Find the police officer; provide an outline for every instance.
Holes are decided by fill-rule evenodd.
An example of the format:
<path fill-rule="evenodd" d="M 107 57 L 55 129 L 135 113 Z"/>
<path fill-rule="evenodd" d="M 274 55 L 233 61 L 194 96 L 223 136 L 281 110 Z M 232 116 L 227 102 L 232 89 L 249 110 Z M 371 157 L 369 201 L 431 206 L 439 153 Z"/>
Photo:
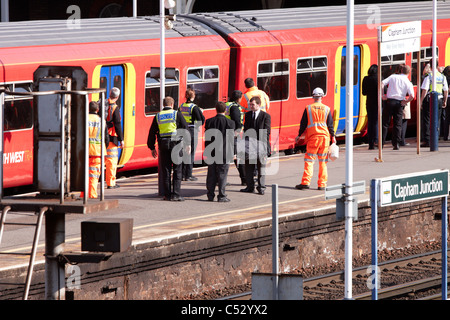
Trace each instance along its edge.
<path fill-rule="evenodd" d="M 225 116 L 226 117 L 231 120 L 235 123 L 235 156 L 237 151 L 236 148 L 237 137 L 239 136 L 243 126 L 243 118 L 244 114 L 242 111 L 242 107 L 240 104 L 242 100 L 243 96 L 242 92 L 240 90 L 236 90 L 232 92 L 229 98 L 229 101 L 225 103 L 226 107 Z M 246 181 L 244 165 L 243 163 L 238 163 L 238 159 L 235 157 L 234 161 L 235 165 L 238 170 L 241 181 L 241 185 L 246 185 Z"/>
<path fill-rule="evenodd" d="M 313 92 L 314 103 L 306 107 L 302 117 L 298 136 L 294 139 L 296 143 L 300 140 L 304 132 L 306 141 L 307 148 L 304 160 L 304 170 L 301 183 L 294 188 L 301 190 L 310 188 L 310 184 L 313 173 L 313 167 L 316 156 L 318 158 L 319 164 L 318 189 L 323 191 L 326 186 L 328 178 L 327 172 L 328 150 L 330 143 L 330 138 L 334 144 L 336 141 L 334 134 L 333 122 L 330 108 L 321 102 L 324 94 L 322 88 L 316 88 Z"/>
<path fill-rule="evenodd" d="M 108 129 L 109 139 L 109 144 L 107 148 L 107 152 L 105 161 L 106 171 L 105 175 L 107 187 L 108 189 L 120 187 L 116 183 L 116 177 L 118 158 L 118 147 L 123 149 L 124 145 L 124 141 L 123 132 L 121 126 L 121 120 L 120 109 L 117 104 L 117 101 L 120 95 L 120 89 L 115 87 L 111 89 L 110 94 L 108 101 L 108 105 L 107 112 L 106 121 Z"/>
<path fill-rule="evenodd" d="M 195 92 L 192 88 L 188 88 L 185 94 L 186 102 L 182 104 L 179 108 L 187 124 L 191 139 L 190 143 L 191 147 L 191 155 L 189 163 L 183 163 L 182 173 L 184 181 L 195 181 L 199 179 L 192 175 L 194 159 L 197 146 L 198 142 L 198 132 L 205 121 L 202 111 L 194 102 L 195 96 Z"/>
<path fill-rule="evenodd" d="M 431 106 L 430 99 L 433 83 L 432 84 L 433 78 L 432 72 L 429 72 L 422 82 L 421 90 L 422 122 L 422 147 L 429 147 L 430 137 L 430 110 Z M 437 71 L 436 78 L 436 86 L 435 90 L 438 94 L 438 122 L 437 127 L 439 133 L 440 126 L 440 122 L 442 114 L 442 109 L 447 107 L 446 106 L 448 94 L 448 85 L 446 77 L 444 75 Z M 436 70 L 438 69 L 438 65 L 436 62 Z"/>
<path fill-rule="evenodd" d="M 177 201 L 184 201 L 184 198 L 180 195 L 182 171 L 183 144 L 179 134 L 177 134 L 177 130 L 183 129 L 187 130 L 188 126 L 180 111 L 173 110 L 174 100 L 171 96 L 163 99 L 164 109 L 156 115 L 150 128 L 147 143 L 148 148 L 150 149 L 153 157 L 155 158 L 159 155 L 155 148 L 156 137 L 157 138 L 159 149 L 159 154 L 161 165 L 161 169 L 163 188 L 164 200 Z M 171 173 L 173 169 L 172 184 L 171 181 Z M 190 152 L 190 144 L 186 150 Z"/>
<path fill-rule="evenodd" d="M 252 97 L 257 96 L 259 97 L 261 101 L 261 105 L 260 107 L 262 111 L 267 112 L 269 111 L 270 105 L 270 100 L 268 96 L 265 92 L 265 91 L 258 89 L 258 88 L 255 84 L 253 78 L 247 78 L 244 80 L 244 84 L 246 88 L 246 90 L 244 94 L 244 98 L 242 101 L 242 108 L 245 112 L 250 111 L 249 104 L 250 101 Z"/>

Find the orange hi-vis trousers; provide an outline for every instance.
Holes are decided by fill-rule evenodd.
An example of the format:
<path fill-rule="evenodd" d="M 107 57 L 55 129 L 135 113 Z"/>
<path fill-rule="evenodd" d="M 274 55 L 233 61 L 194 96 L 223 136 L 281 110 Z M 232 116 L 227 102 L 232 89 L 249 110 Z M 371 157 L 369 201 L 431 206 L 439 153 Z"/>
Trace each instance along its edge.
<path fill-rule="evenodd" d="M 89 185 L 88 192 L 89 198 L 93 198 L 94 199 L 98 198 L 98 193 L 97 191 L 98 183 L 101 173 L 101 157 L 95 157 L 89 157 Z M 80 197 L 83 198 L 84 196 L 84 192 L 80 192 Z"/>
<path fill-rule="evenodd" d="M 89 198 L 97 198 L 98 196 L 97 189 L 98 183 L 101 173 L 101 157 L 89 157 Z"/>
<path fill-rule="evenodd" d="M 328 153 L 330 138 L 325 136 L 314 136 L 308 139 L 306 153 L 304 159 L 304 171 L 301 183 L 303 185 L 310 185 L 313 173 L 313 168 L 316 157 L 317 156 L 319 163 L 318 187 L 326 187 L 327 183 L 328 176 L 327 171 Z"/>
<path fill-rule="evenodd" d="M 118 159 L 118 148 L 114 143 L 110 142 L 106 151 L 106 157 L 105 162 L 106 170 L 105 175 L 105 179 L 107 186 L 115 186 L 116 184 L 116 175 Z"/>

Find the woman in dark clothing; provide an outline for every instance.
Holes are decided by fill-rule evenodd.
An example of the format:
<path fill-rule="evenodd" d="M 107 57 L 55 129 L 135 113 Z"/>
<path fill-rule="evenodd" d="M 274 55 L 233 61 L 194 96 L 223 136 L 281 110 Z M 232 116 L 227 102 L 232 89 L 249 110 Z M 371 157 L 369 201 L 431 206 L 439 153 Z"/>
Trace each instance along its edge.
<path fill-rule="evenodd" d="M 368 71 L 368 75 L 363 79 L 362 88 L 362 93 L 367 97 L 366 102 L 366 106 L 368 122 L 368 138 L 369 150 L 373 150 L 378 140 L 378 77 L 377 79 L 378 66 L 375 64 L 370 67 Z"/>

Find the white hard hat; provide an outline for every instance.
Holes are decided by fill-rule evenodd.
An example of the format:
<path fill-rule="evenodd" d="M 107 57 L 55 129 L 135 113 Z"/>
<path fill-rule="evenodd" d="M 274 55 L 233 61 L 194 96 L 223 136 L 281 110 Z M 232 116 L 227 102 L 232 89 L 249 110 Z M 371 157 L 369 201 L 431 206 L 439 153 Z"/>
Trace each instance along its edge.
<path fill-rule="evenodd" d="M 314 89 L 312 93 L 313 96 L 324 96 L 324 94 L 323 90 L 319 87 L 318 87 Z"/>

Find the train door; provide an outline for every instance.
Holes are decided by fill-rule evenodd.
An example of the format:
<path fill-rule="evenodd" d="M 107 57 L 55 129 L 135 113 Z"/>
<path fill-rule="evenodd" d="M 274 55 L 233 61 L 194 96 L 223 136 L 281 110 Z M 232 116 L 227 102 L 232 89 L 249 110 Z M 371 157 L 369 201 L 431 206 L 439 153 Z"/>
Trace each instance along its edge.
<path fill-rule="evenodd" d="M 121 117 L 121 121 L 122 133 L 124 130 L 124 125 L 123 127 L 124 119 L 123 105 L 124 99 L 124 69 L 122 65 L 118 65 L 114 66 L 102 66 L 100 73 L 100 87 L 106 89 L 106 94 L 105 98 L 108 98 L 110 90 L 114 87 L 119 88 L 121 93 L 118 100 L 116 102 L 120 111 Z M 119 160 L 121 155 L 121 149 L 119 149 Z"/>
<path fill-rule="evenodd" d="M 99 65 L 94 69 L 92 79 L 92 88 L 105 88 L 106 90 L 105 98 L 108 98 L 110 89 L 114 87 L 119 88 L 121 93 L 117 102 L 120 111 L 121 119 L 121 124 L 124 136 L 125 149 L 119 149 L 119 161 L 118 166 L 121 167 L 127 163 L 132 156 L 135 146 L 135 130 L 136 112 L 135 108 L 136 90 L 136 72 L 134 66 L 130 63 L 127 63 L 119 65 Z M 92 98 L 97 101 L 100 95 L 96 94 Z"/>
<path fill-rule="evenodd" d="M 336 74 L 335 97 L 334 126 L 336 135 L 341 135 L 345 133 L 346 111 L 346 91 L 347 87 L 346 80 L 346 60 L 347 52 L 346 47 L 339 47 L 336 57 Z M 354 133 L 358 123 L 360 114 L 361 80 L 361 47 L 355 45 L 354 51 L 353 90 L 353 131 Z"/>

